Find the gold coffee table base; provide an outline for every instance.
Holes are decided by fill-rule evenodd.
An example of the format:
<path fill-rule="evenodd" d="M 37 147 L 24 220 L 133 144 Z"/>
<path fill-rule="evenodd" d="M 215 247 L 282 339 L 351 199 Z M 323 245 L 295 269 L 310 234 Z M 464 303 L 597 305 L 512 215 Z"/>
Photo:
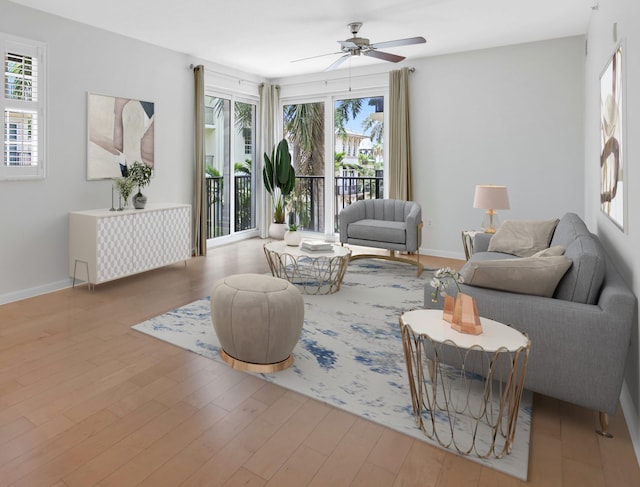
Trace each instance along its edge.
<path fill-rule="evenodd" d="M 351 256 L 351 251 L 344 247 L 333 245 L 331 252 L 306 252 L 298 247 L 288 246 L 283 242 L 267 242 L 263 247 L 268 264 L 273 276 L 284 279 L 295 285 L 302 293 L 311 295 L 335 293 L 339 290 Z"/>

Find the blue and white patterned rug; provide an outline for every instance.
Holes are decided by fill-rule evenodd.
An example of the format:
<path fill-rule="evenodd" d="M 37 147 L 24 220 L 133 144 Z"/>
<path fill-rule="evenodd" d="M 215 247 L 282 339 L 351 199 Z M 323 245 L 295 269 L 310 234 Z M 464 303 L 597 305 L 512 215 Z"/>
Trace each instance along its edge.
<path fill-rule="evenodd" d="M 429 281 L 431 275 L 426 271 L 417 279 L 414 267 L 388 261 L 363 259 L 350 263 L 340 291 L 331 295 L 304 295 L 305 307 L 305 322 L 300 340 L 294 351 L 294 362 L 291 368 L 275 374 L 259 374 L 263 379 L 359 415 L 420 440 L 433 444 L 416 425 L 414 421 L 398 318 L 403 311 L 423 306 L 423 285 Z M 210 300 L 205 298 L 134 326 L 136 330 L 215 360 L 222 361 L 219 355 L 219 344 L 210 319 Z M 522 399 L 513 451 L 501 459 L 481 459 L 472 454 L 468 458 L 523 480 L 527 478 L 531 413 L 531 394 L 526 390 Z"/>

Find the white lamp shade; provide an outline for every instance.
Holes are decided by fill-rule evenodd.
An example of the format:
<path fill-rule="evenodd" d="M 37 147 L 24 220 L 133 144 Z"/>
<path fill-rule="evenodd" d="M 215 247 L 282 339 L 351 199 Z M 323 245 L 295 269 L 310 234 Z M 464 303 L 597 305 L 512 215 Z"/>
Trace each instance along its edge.
<path fill-rule="evenodd" d="M 509 209 L 510 207 L 507 189 L 507 186 L 481 185 L 476 185 L 473 207 L 475 208 L 488 209 Z"/>

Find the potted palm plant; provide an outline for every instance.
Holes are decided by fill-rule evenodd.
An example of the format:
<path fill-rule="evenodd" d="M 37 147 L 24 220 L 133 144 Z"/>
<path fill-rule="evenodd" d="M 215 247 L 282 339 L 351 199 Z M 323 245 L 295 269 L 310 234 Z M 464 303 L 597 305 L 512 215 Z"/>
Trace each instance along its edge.
<path fill-rule="evenodd" d="M 282 239 L 287 228 L 285 221 L 285 203 L 286 198 L 294 188 L 296 179 L 295 170 L 291 163 L 291 157 L 287 140 L 283 138 L 274 148 L 270 157 L 265 151 L 264 155 L 263 182 L 266 190 L 272 197 L 274 206 L 273 221 L 269 229 L 269 235 L 273 238 L 277 238 Z"/>
<path fill-rule="evenodd" d="M 147 201 L 147 197 L 141 193 L 141 189 L 149 184 L 152 172 L 152 168 L 143 163 L 135 161 L 128 170 L 128 178 L 132 181 L 133 185 L 138 187 L 138 192 L 133 197 L 133 204 L 136 209 L 143 209 L 145 206 Z"/>

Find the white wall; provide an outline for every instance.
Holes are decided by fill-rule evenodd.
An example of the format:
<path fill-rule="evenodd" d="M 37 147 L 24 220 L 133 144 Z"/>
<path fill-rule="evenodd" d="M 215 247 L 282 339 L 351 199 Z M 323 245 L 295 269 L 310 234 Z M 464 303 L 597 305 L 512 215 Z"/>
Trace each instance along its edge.
<path fill-rule="evenodd" d="M 417 69 L 411 76 L 415 197 L 423 204 L 424 218 L 433 224 L 424 231 L 423 251 L 437 255 L 463 257 L 459 230 L 478 227 L 483 211 L 471 208 L 475 183 L 508 184 L 513 209 L 500 213 L 503 218 L 551 218 L 567 211 L 583 212 L 582 125 L 584 48 L 582 38 L 571 38 L 415 60 L 409 64 Z M 48 176 L 41 182 L 0 182 L 0 226 L 2 233 L 0 259 L 0 304 L 67 285 L 67 215 L 69 211 L 110 206 L 110 181 L 86 181 L 86 92 L 137 98 L 156 102 L 156 175 L 146 191 L 151 201 L 191 202 L 193 143 L 192 139 L 193 87 L 190 57 L 0 0 L 0 31 L 46 42 L 48 51 Z M 318 91 L 345 91 L 351 83 L 356 91 L 386 84 L 386 71 L 400 66 L 382 64 L 354 71 L 353 81 L 336 75 L 337 80 L 327 82 L 327 75 L 277 80 L 289 97 L 299 88 L 307 92 L 312 84 Z M 223 92 L 229 83 L 239 87 L 232 71 L 232 75 L 217 76 L 207 71 L 207 84 L 214 83 Z M 246 75 L 250 82 L 239 85 L 254 94 L 260 79 Z"/>
<path fill-rule="evenodd" d="M 423 252 L 442 256 L 464 258 L 460 233 L 464 229 L 479 229 L 484 210 L 472 209 L 475 184 L 507 185 L 512 209 L 498 212 L 501 219 L 545 219 L 559 217 L 567 211 L 583 214 L 584 182 L 583 154 L 584 40 L 581 36 L 568 38 L 414 60 L 412 64 L 417 70 L 410 76 L 414 196 L 422 204 L 424 225 Z"/>
<path fill-rule="evenodd" d="M 68 211 L 99 208 L 111 206 L 111 183 L 107 181 L 86 181 L 86 114 L 87 92 L 140 99 L 155 102 L 155 176 L 145 191 L 150 201 L 191 203 L 193 147 L 193 76 L 188 67 L 192 61 L 188 56 L 156 47 L 0 0 L 0 31 L 45 42 L 47 46 L 48 101 L 47 178 L 39 181 L 0 182 L 0 303 L 6 302 L 68 285 L 67 271 Z"/>
<path fill-rule="evenodd" d="M 588 31 L 588 52 L 586 66 L 585 118 L 585 212 L 589 227 L 596 230 L 608 252 L 613 258 L 618 269 L 633 288 L 636 296 L 640 295 L 640 258 L 638 251 L 640 244 L 640 183 L 640 97 L 640 3 L 635 0 L 611 0 L 607 2 L 599 2 L 599 8 L 593 11 Z M 626 128 L 623 134 L 623 143 L 628 215 L 625 232 L 616 227 L 600 210 L 599 195 L 600 174 L 599 169 L 600 139 L 600 93 L 599 76 L 619 42 L 624 42 L 623 75 L 626 85 L 623 90 Z M 622 401 L 625 416 L 637 454 L 640 459 L 640 348 L 639 327 L 637 322 L 632 333 L 632 340 L 627 363 Z M 617 24 L 618 40 L 614 39 L 614 24 Z"/>

